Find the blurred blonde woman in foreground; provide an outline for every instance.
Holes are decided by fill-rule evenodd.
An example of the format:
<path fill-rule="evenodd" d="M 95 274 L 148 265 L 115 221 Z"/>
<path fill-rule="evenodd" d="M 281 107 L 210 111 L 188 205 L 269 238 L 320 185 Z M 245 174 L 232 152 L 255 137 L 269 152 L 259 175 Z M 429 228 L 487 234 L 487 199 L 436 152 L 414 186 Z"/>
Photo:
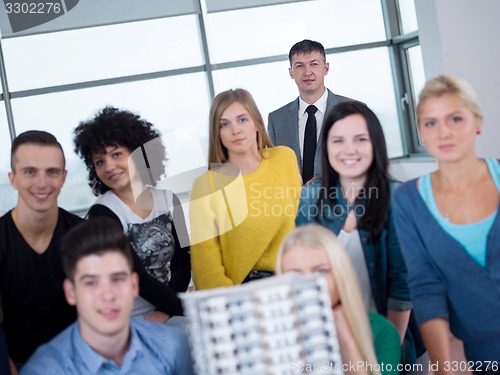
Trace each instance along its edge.
<path fill-rule="evenodd" d="M 368 312 L 363 301 L 357 278 L 347 253 L 335 235 L 325 228 L 316 224 L 308 224 L 293 230 L 283 241 L 278 254 L 276 273 L 299 272 L 306 275 L 315 272 L 324 273 L 329 288 L 333 314 L 340 346 L 343 364 L 363 363 L 367 366 L 356 367 L 352 372 L 348 365 L 345 374 L 369 375 L 392 374 L 398 374 L 397 367 L 400 362 L 401 354 L 400 340 L 396 328 L 382 316 L 372 312 Z"/>

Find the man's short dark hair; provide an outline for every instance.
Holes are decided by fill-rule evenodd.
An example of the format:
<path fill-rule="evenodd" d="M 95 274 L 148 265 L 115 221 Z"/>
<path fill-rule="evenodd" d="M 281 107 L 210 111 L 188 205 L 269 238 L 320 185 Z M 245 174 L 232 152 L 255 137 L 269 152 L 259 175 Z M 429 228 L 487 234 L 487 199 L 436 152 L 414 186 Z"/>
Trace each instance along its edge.
<path fill-rule="evenodd" d="M 299 42 L 292 46 L 289 53 L 289 58 L 290 66 L 292 63 L 292 56 L 299 54 L 309 54 L 316 51 L 320 53 L 322 57 L 324 62 L 326 62 L 326 57 L 325 50 L 322 44 L 318 42 L 306 39 Z"/>
<path fill-rule="evenodd" d="M 12 172 L 15 172 L 15 154 L 17 150 L 21 145 L 26 144 L 34 144 L 42 146 L 51 146 L 58 147 L 61 151 L 63 157 L 64 167 L 65 165 L 65 158 L 63 149 L 61 145 L 57 140 L 55 136 L 45 131 L 37 130 L 32 130 L 21 133 L 13 140 L 11 147 L 11 168 Z"/>
<path fill-rule="evenodd" d="M 87 256 L 94 255 L 100 256 L 108 252 L 116 252 L 122 254 L 125 258 L 132 271 L 133 268 L 133 261 L 128 238 L 125 235 L 122 228 L 118 222 L 110 218 L 104 217 L 100 217 L 90 219 L 79 224 L 66 233 L 61 241 L 60 251 L 64 270 L 68 279 L 74 281 L 75 272 L 78 261 Z"/>

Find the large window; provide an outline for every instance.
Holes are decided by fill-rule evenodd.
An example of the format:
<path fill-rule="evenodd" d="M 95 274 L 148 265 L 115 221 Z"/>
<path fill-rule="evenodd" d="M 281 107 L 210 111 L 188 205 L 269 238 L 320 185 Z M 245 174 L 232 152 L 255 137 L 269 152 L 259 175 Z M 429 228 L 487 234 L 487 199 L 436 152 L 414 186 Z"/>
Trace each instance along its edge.
<path fill-rule="evenodd" d="M 234 10 L 207 14 L 207 31 L 210 49 L 211 63 L 218 63 L 279 55 L 287 55 L 291 46 L 295 43 L 306 38 L 319 41 L 327 48 L 346 46 L 385 40 L 384 22 L 380 2 L 369 0 L 318 0 L 246 9 Z"/>
<path fill-rule="evenodd" d="M 128 0 L 112 1 L 103 14 L 96 18 L 95 26 L 75 20 L 92 19 L 90 8 L 86 5 L 81 8 L 86 13 L 80 18 L 78 5 L 70 11 L 64 27 L 58 28 L 66 16 L 19 36 L 13 32 L 4 33 L 7 25 L 1 24 L 4 37 L 1 41 L 3 56 L 0 65 L 3 87 L 9 91 L 9 102 L 1 101 L 0 122 L 0 213 L 15 206 L 16 194 L 8 183 L 7 173 L 10 169 L 10 130 L 17 134 L 29 129 L 42 129 L 53 133 L 63 145 L 68 163 L 68 178 L 60 198 L 60 206 L 83 213 L 95 199 L 87 184 L 85 166 L 73 153 L 72 132 L 79 122 L 90 118 L 102 107 L 110 105 L 136 112 L 156 125 L 162 134 L 168 153 L 166 185 L 181 194 L 189 192 L 193 177 L 189 172 L 205 166 L 208 147 L 208 112 L 212 96 L 225 89 L 241 87 L 251 91 L 266 122 L 268 113 L 297 98 L 298 91 L 288 72 L 288 51 L 293 44 L 305 38 L 319 41 L 326 47 L 330 70 L 325 83 L 333 92 L 366 102 L 382 121 L 390 157 L 400 157 L 419 150 L 418 135 L 411 132 L 414 115 L 404 108 L 407 96 L 411 108 L 423 81 L 423 74 L 413 0 L 311 0 L 307 1 L 285 0 L 238 1 L 196 0 L 187 8 L 170 0 L 169 5 L 178 7 L 174 13 L 159 0 L 147 0 L 162 12 L 144 14 L 133 9 L 141 3 Z M 0 17 L 0 22 L 7 22 L 7 17 Z"/>
<path fill-rule="evenodd" d="M 202 65 L 203 61 L 198 32 L 196 17 L 191 15 L 123 24 L 89 28 L 7 39 L 2 44 L 10 90 L 15 91 L 112 78 Z M 169 35 L 177 37 L 164 37 Z"/>

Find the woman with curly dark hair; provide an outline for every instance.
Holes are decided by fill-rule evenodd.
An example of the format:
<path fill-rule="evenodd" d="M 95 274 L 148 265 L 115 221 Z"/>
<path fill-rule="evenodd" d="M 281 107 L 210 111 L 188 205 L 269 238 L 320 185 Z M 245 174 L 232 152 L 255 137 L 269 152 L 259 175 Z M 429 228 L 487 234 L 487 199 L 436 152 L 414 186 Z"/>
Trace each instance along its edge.
<path fill-rule="evenodd" d="M 99 197 L 88 213 L 88 217 L 107 216 L 119 221 L 129 238 L 133 249 L 135 271 L 139 273 L 140 287 L 140 296 L 135 303 L 133 315 L 160 322 L 165 322 L 173 315 L 182 315 L 182 307 L 177 292 L 186 292 L 190 279 L 190 269 L 189 248 L 180 245 L 187 245 L 187 232 L 180 201 L 172 192 L 153 188 L 164 174 L 165 149 L 161 141 L 159 132 L 147 121 L 139 116 L 128 111 L 106 106 L 93 119 L 79 123 L 74 132 L 75 152 L 85 161 L 89 175 L 89 183 L 95 195 Z"/>

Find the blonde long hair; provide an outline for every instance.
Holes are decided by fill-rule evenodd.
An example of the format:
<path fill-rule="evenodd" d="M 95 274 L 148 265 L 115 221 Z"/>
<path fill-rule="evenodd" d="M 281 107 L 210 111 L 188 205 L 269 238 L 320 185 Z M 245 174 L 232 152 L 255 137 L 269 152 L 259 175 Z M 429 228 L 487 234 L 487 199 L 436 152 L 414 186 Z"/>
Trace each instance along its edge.
<path fill-rule="evenodd" d="M 373 344 L 373 337 L 366 307 L 363 302 L 359 285 L 354 269 L 348 256 L 343 246 L 333 233 L 318 224 L 308 224 L 295 229 L 286 236 L 281 245 L 278 254 L 276 272 L 278 274 L 282 273 L 282 259 L 284 254 L 291 248 L 298 245 L 313 248 L 324 251 L 327 255 L 329 260 L 332 274 L 345 314 L 346 319 L 355 341 L 365 362 L 369 365 L 371 375 L 380 375 L 377 364 L 378 364 Z"/>
<path fill-rule="evenodd" d="M 249 92 L 240 88 L 220 92 L 213 100 L 210 108 L 209 121 L 209 163 L 225 163 L 228 159 L 227 149 L 224 147 L 220 138 L 220 120 L 224 111 L 234 102 L 239 102 L 247 109 L 250 116 L 257 127 L 257 144 L 259 152 L 263 157 L 263 148 L 273 147 L 271 140 L 266 131 L 262 117 L 252 96 Z"/>

